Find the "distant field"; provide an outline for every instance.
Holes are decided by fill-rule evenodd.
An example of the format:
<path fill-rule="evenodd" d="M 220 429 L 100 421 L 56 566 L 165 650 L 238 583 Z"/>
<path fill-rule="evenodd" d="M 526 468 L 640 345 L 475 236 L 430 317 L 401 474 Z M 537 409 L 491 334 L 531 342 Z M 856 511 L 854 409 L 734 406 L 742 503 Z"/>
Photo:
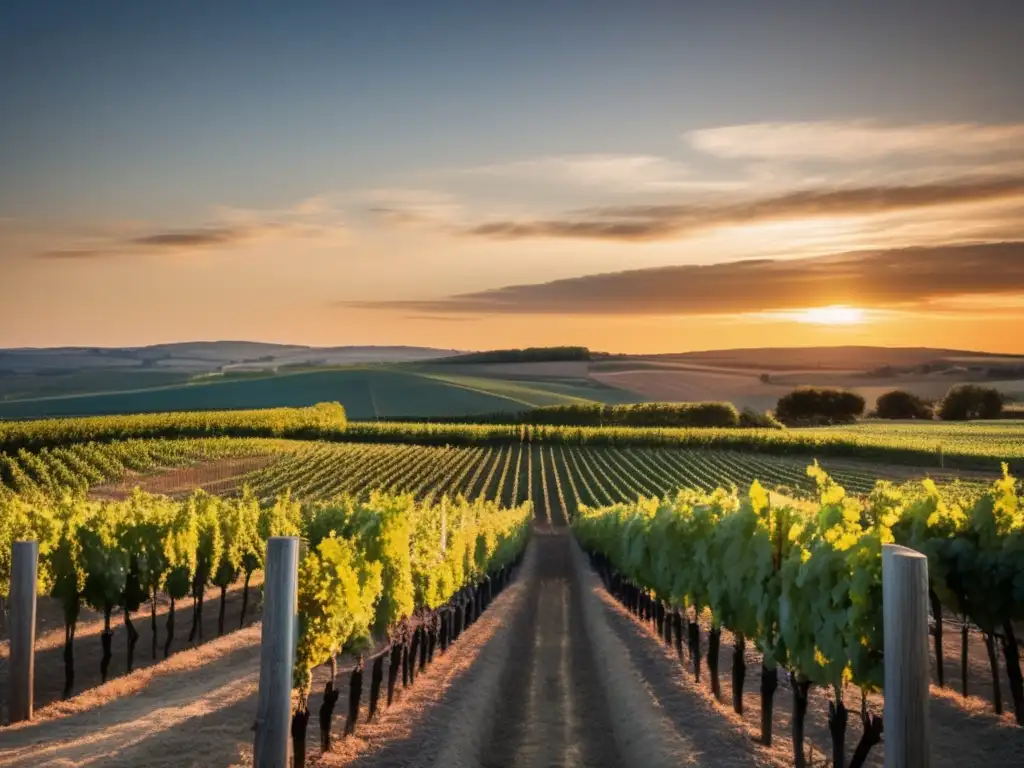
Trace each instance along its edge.
<path fill-rule="evenodd" d="M 739 407 L 751 407 L 761 411 L 773 408 L 780 397 L 799 386 L 808 385 L 837 387 L 851 390 L 863 395 L 870 409 L 879 395 L 897 388 L 907 390 L 927 399 L 939 399 L 955 384 L 972 381 L 997 388 L 1005 394 L 1015 398 L 1024 397 L 1024 379 L 980 380 L 962 375 L 938 374 L 912 376 L 868 377 L 857 371 L 842 372 L 809 370 L 778 373 L 753 369 L 731 369 L 719 366 L 686 364 L 650 359 L 631 362 L 618 361 L 593 367 L 591 375 L 594 379 L 609 386 L 625 389 L 643 400 L 677 402 L 682 401 L 727 400 Z M 761 380 L 761 373 L 768 373 L 770 379 L 767 383 Z"/>
<path fill-rule="evenodd" d="M 0 418 L 30 418 L 160 412 L 187 410 L 233 409 L 303 406 L 325 401 L 342 402 L 350 419 L 447 418 L 489 413 L 521 411 L 532 407 L 587 402 L 619 403 L 640 401 L 639 396 L 588 377 L 586 363 L 569 367 L 543 363 L 506 366 L 358 366 L 270 372 L 233 370 L 226 374 L 211 373 L 91 371 L 60 376 L 53 374 L 0 377 L 0 386 L 12 381 L 10 393 L 0 388 Z M 82 395 L 74 392 L 97 388 L 115 390 Z"/>
<path fill-rule="evenodd" d="M 134 368 L 109 367 L 102 369 L 90 369 L 9 374 L 0 376 L 0 403 L 11 400 L 17 400 L 64 396 L 168 386 L 187 383 L 194 374 L 187 372 L 160 370 L 138 370 Z"/>
<path fill-rule="evenodd" d="M 579 377 L 488 377 L 480 375 L 451 374 L 431 371 L 424 374 L 431 378 L 518 401 L 530 407 L 557 405 L 567 405 L 594 402 L 613 404 L 638 402 L 642 399 L 633 393 L 603 383 L 583 375 Z"/>
<path fill-rule="evenodd" d="M 471 388 L 409 372 L 368 368 L 353 368 L 285 374 L 263 378 L 252 378 L 180 385 L 148 390 L 0 403 L 0 418 L 28 418 L 219 409 L 246 409 L 282 406 L 305 406 L 327 401 L 342 402 L 350 419 L 398 418 L 407 416 L 430 417 L 454 417 L 479 413 L 523 410 L 533 404 L 497 393 Z"/>

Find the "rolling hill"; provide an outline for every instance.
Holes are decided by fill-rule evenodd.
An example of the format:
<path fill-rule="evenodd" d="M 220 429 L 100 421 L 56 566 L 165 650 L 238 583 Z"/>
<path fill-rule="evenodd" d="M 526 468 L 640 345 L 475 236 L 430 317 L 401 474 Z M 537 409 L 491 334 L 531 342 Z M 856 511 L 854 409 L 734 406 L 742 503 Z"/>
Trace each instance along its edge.
<path fill-rule="evenodd" d="M 773 407 L 779 396 L 800 385 L 835 386 L 859 391 L 870 403 L 881 393 L 899 386 L 934 400 L 954 384 L 976 380 L 995 386 L 1014 399 L 1024 399 L 1024 358 L 945 349 L 858 347 L 743 349 L 642 356 L 597 354 L 515 362 L 517 355 L 491 353 L 463 355 L 452 350 L 417 347 L 312 347 L 244 342 L 198 342 L 123 349 L 80 348 L 0 350 L 0 419 L 155 411 L 307 405 L 326 400 L 342 402 L 352 419 L 447 418 L 486 413 L 513 412 L 536 406 L 597 402 L 610 404 L 655 401 L 725 400 L 763 410 Z"/>

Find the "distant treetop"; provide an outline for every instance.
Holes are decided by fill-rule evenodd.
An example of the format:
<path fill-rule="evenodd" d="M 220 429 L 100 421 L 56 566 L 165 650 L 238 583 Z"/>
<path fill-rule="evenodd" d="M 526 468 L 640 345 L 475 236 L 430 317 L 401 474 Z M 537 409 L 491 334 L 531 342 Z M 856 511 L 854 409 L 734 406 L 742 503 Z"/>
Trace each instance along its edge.
<path fill-rule="evenodd" d="M 557 347 L 533 347 L 521 349 L 511 349 L 484 351 L 452 356 L 431 361 L 434 364 L 452 363 L 511 363 L 524 362 L 587 361 L 591 359 L 591 353 L 588 348 L 575 346 L 561 346 Z"/>

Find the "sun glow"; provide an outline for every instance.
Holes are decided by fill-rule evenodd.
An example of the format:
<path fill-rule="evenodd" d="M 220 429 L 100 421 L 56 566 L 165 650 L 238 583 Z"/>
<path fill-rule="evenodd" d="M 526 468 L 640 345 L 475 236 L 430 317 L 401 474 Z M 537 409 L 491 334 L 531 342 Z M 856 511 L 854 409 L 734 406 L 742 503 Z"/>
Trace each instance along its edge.
<path fill-rule="evenodd" d="M 823 307 L 810 308 L 794 313 L 794 319 L 803 323 L 826 325 L 854 325 L 863 322 L 866 316 L 863 309 L 841 305 L 833 305 Z"/>

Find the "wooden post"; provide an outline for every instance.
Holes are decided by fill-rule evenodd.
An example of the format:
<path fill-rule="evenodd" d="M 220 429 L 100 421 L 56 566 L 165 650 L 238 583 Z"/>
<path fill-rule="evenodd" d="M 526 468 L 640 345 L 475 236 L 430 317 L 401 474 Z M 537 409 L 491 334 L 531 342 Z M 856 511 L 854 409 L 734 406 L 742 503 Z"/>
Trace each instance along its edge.
<path fill-rule="evenodd" d="M 254 751 L 254 768 L 289 768 L 292 676 L 297 635 L 297 578 L 299 543 L 298 537 L 270 537 L 267 542 L 261 639 L 261 658 Z"/>
<path fill-rule="evenodd" d="M 12 565 L 10 593 L 10 719 L 12 723 L 33 719 L 34 670 L 34 649 L 36 622 L 38 541 L 15 541 L 12 550 Z"/>
<path fill-rule="evenodd" d="M 884 761 L 886 768 L 927 768 L 930 764 L 929 741 L 929 720 L 928 581 L 927 558 L 922 554 L 906 547 L 887 544 L 883 546 L 883 611 L 884 633 Z"/>

